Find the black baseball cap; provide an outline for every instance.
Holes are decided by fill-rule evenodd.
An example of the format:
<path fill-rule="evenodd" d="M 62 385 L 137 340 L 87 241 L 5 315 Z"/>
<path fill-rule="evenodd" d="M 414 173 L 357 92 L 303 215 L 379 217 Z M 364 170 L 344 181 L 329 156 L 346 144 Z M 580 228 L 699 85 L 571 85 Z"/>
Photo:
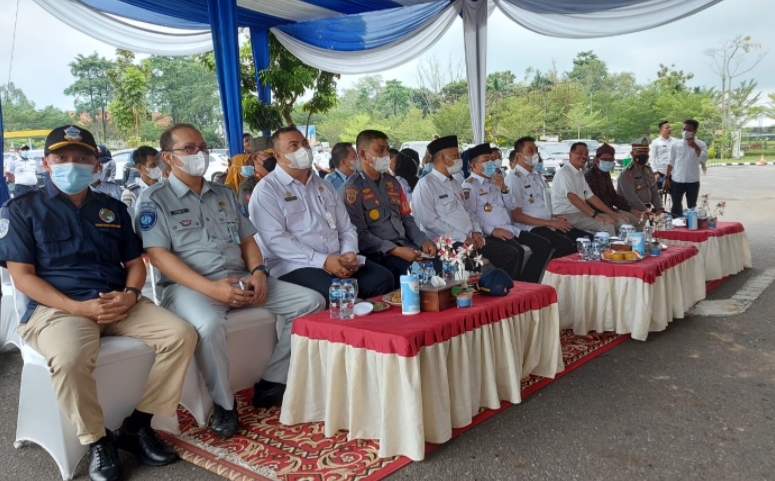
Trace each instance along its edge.
<path fill-rule="evenodd" d="M 76 146 L 85 148 L 96 155 L 98 151 L 94 137 L 88 130 L 77 127 L 73 125 L 68 125 L 53 129 L 46 138 L 44 149 L 44 156 L 49 155 L 49 153 L 62 148 Z"/>

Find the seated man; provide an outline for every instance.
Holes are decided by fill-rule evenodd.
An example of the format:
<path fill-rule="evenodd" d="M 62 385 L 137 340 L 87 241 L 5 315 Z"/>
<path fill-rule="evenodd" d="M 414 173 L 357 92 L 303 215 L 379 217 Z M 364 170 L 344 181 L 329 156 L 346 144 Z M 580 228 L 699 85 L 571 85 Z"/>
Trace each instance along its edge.
<path fill-rule="evenodd" d="M 575 253 L 577 249 L 575 240 L 580 237 L 587 236 L 586 232 L 574 229 L 568 220 L 561 216 L 552 216 L 546 207 L 544 192 L 548 187 L 545 180 L 537 170 L 542 165 L 535 141 L 532 137 L 522 137 L 515 142 L 515 146 L 510 155 L 511 161 L 510 166 L 512 170 L 505 178 L 505 183 L 508 187 L 516 206 L 511 212 L 511 217 L 517 227 L 522 231 L 520 235 L 526 231 L 544 238 L 550 242 L 554 251 L 553 258 L 563 257 Z"/>
<path fill-rule="evenodd" d="M 466 199 L 460 183 L 453 176 L 461 171 L 463 162 L 460 155 L 456 136 L 447 136 L 431 142 L 427 147 L 432 157 L 433 170 L 418 182 L 412 200 L 412 210 L 421 227 L 429 234 L 435 237 L 449 236 L 457 246 L 464 243 L 477 250 L 495 266 L 504 269 L 514 280 L 520 277 L 525 250 L 514 240 L 503 240 L 492 237 L 486 242 L 476 215 L 466 209 Z"/>
<path fill-rule="evenodd" d="M 304 146 L 304 136 L 294 127 L 284 127 L 272 134 L 272 145 L 278 168 L 259 184 L 250 202 L 250 216 L 257 228 L 256 238 L 266 256 L 267 264 L 281 280 L 307 287 L 317 292 L 327 300 L 332 280 L 336 278 L 352 278 L 358 281 L 359 297 L 366 298 L 382 295 L 394 289 L 393 275 L 387 269 L 367 259 L 361 266 L 356 255 L 358 251 L 358 237 L 345 208 L 331 184 L 326 182 L 312 171 L 312 152 Z"/>
<path fill-rule="evenodd" d="M 273 171 L 276 165 L 276 161 L 272 154 L 271 142 L 270 137 L 263 136 L 251 139 L 250 144 L 251 155 L 245 165 L 241 169 L 241 174 L 245 179 L 239 186 L 237 193 L 237 200 L 246 213 L 247 212 L 250 199 L 257 183 L 263 178 Z"/>
<path fill-rule="evenodd" d="M 158 151 L 152 147 L 146 146 L 141 146 L 132 153 L 133 160 L 140 176 L 135 182 L 124 189 L 121 200 L 126 205 L 131 216 L 134 218 L 134 213 L 138 198 L 145 188 L 158 182 L 162 177 L 162 168 L 157 164 L 157 160 Z"/>
<path fill-rule="evenodd" d="M 237 409 L 229 381 L 229 364 L 226 347 L 227 333 L 227 313 L 233 309 L 254 309 L 260 306 L 286 319 L 280 337 L 260 382 L 255 385 L 252 400 L 254 407 L 268 407 L 282 402 L 290 359 L 290 337 L 293 318 L 321 310 L 324 301 L 314 292 L 278 281 L 264 264 L 262 254 L 253 237 L 255 229 L 237 203 L 231 187 L 209 182 L 203 178 L 209 161 L 207 144 L 197 128 L 187 124 L 176 124 L 161 134 L 160 144 L 164 159 L 171 166 L 172 174 L 167 181 L 156 184 L 142 192 L 136 215 L 136 231 L 140 234 L 152 263 L 162 274 L 159 285 L 162 289 L 161 305 L 178 315 L 195 327 L 200 336 L 195 356 L 216 407 L 212 428 L 214 434 L 225 437 L 234 435 L 238 429 Z"/>
<path fill-rule="evenodd" d="M 429 236 L 417 227 L 404 191 L 396 178 L 386 173 L 390 165 L 388 137 L 382 132 L 373 130 L 367 130 L 359 133 L 356 142 L 361 171 L 349 178 L 339 196 L 344 199 L 350 219 L 357 231 L 360 251 L 369 259 L 389 269 L 393 274 L 395 286 L 399 284 L 400 276 L 405 274 L 413 261 L 422 261 L 423 253 L 431 258 L 435 257 L 436 249 Z M 437 271 L 441 271 L 441 263 L 436 261 Z"/>
<path fill-rule="evenodd" d="M 634 226 L 640 226 L 643 212 L 632 207 L 622 196 L 618 195 L 611 179 L 611 172 L 615 165 L 615 149 L 607 143 L 603 143 L 597 150 L 593 166 L 586 172 L 584 176 L 594 195 L 612 211 L 626 217 L 628 223 Z"/>
<path fill-rule="evenodd" d="M 533 252 L 516 280 L 538 283 L 552 253 L 551 243 L 542 237 L 521 230 L 512 223 L 511 213 L 517 206 L 496 165 L 500 162 L 494 159 L 488 142 L 469 149 L 472 174 L 462 185 L 467 210 L 474 213 L 486 236 L 485 241 L 490 244 L 502 242 L 513 244 L 523 250 L 522 245 L 527 245 Z"/>
<path fill-rule="evenodd" d="M 120 201 L 122 197 L 122 191 L 119 185 L 111 181 L 102 179 L 103 174 L 103 170 L 107 164 L 99 163 L 99 165 L 93 176 L 91 186 L 91 191 L 102 193 Z"/>
<path fill-rule="evenodd" d="M 644 137 L 641 141 L 632 144 L 631 156 L 635 161 L 623 170 L 617 181 L 617 193 L 627 201 L 633 209 L 644 212 L 652 212 L 658 215 L 664 211 L 658 189 L 658 178 L 647 163 L 650 159 L 648 138 Z"/>
<path fill-rule="evenodd" d="M 627 218 L 614 212 L 595 196 L 585 179 L 582 170 L 588 159 L 588 149 L 585 143 L 577 142 L 571 145 L 569 162 L 559 169 L 555 175 L 551 191 L 553 213 L 566 218 L 574 228 L 593 234 L 599 230 L 607 231 L 613 237 L 620 226 L 629 222 Z"/>
<path fill-rule="evenodd" d="M 94 481 L 121 480 L 122 470 L 116 447 L 132 452 L 145 464 L 157 466 L 172 463 L 178 457 L 150 427 L 153 414 L 175 416 L 185 375 L 196 344 L 196 332 L 182 320 L 140 295 L 146 276 L 140 239 L 134 233 L 126 208 L 120 201 L 91 190 L 89 185 L 98 169 L 97 147 L 91 133 L 72 125 L 53 129 L 46 138 L 42 165 L 51 178 L 44 187 L 9 201 L 3 209 L 0 221 L 0 258 L 7 266 L 17 289 L 30 298 L 26 312 L 20 320 L 19 333 L 25 342 L 45 358 L 50 368 L 54 391 L 61 409 L 74 425 L 80 442 L 90 446 L 89 478 Z M 155 350 L 156 357 L 143 394 L 133 414 L 125 420 L 116 439 L 105 427 L 95 380 L 91 375 L 97 360 L 101 336 L 124 336 L 137 338 Z"/>
<path fill-rule="evenodd" d="M 337 192 L 343 184 L 354 174 L 357 161 L 357 156 L 354 147 L 349 143 L 341 142 L 334 145 L 331 151 L 330 166 L 333 171 L 325 176 L 324 180 L 332 184 Z"/>

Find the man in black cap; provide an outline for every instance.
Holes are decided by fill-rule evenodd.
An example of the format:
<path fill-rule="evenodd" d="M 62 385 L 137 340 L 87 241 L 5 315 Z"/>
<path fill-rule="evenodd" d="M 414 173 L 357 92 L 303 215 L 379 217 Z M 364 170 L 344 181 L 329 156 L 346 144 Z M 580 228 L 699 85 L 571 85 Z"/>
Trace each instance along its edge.
<path fill-rule="evenodd" d="M 419 181 L 415 189 L 412 200 L 412 211 L 423 230 L 433 237 L 450 237 L 455 244 L 465 244 L 472 246 L 497 267 L 504 268 L 514 280 L 519 277 L 523 258 L 523 250 L 517 243 L 496 241 L 486 242 L 476 215 L 466 209 L 466 198 L 460 183 L 452 177 L 461 171 L 463 162 L 460 156 L 456 136 L 447 136 L 431 142 L 427 147 L 432 157 L 434 169 Z"/>
<path fill-rule="evenodd" d="M 153 414 L 170 416 L 176 413 L 183 381 L 197 342 L 197 332 L 186 322 L 141 295 L 146 276 L 140 240 L 134 232 L 130 217 L 123 202 L 88 188 L 98 165 L 97 148 L 92 133 L 71 125 L 52 129 L 45 142 L 43 165 L 51 177 L 44 187 L 9 201 L 0 213 L 0 263 L 6 265 L 18 290 L 30 298 L 27 310 L 20 320 L 19 333 L 26 343 L 46 358 L 59 406 L 74 425 L 80 442 L 90 446 L 89 478 L 93 481 L 117 481 L 123 478 L 116 447 L 134 453 L 143 464 L 159 466 L 173 462 L 178 457 L 150 427 Z M 102 336 L 125 336 L 140 339 L 157 352 L 144 392 L 132 415 L 125 420 L 116 437 L 106 429 L 93 374 Z"/>

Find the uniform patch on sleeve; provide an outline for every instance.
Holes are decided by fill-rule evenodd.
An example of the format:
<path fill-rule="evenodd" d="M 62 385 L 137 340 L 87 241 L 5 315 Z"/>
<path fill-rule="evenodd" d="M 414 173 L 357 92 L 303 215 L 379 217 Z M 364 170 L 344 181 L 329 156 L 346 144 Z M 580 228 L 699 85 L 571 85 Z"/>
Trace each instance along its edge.
<path fill-rule="evenodd" d="M 4 238 L 8 233 L 10 227 L 10 223 L 9 219 L 0 219 L 0 239 Z"/>
<path fill-rule="evenodd" d="M 346 202 L 351 205 L 355 203 L 357 199 L 358 191 L 357 189 L 351 188 L 347 188 L 345 192 L 346 194 Z"/>
<path fill-rule="evenodd" d="M 240 203 L 238 203 L 237 206 L 239 211 L 246 219 L 249 218 L 248 214 L 245 209 L 243 205 Z"/>
<path fill-rule="evenodd" d="M 244 192 L 243 199 L 245 204 L 248 204 L 252 196 L 252 193 L 250 192 L 246 192 L 245 194 Z"/>
<path fill-rule="evenodd" d="M 140 211 L 145 211 L 156 212 L 158 208 L 157 204 L 154 202 L 144 201 L 146 202 L 141 202 L 138 207 Z"/>
<path fill-rule="evenodd" d="M 140 225 L 142 231 L 148 231 L 153 228 L 157 221 L 157 211 L 140 210 Z"/>
<path fill-rule="evenodd" d="M 464 200 L 468 200 L 470 196 L 470 190 L 467 190 L 467 189 L 463 191 L 463 196 Z"/>

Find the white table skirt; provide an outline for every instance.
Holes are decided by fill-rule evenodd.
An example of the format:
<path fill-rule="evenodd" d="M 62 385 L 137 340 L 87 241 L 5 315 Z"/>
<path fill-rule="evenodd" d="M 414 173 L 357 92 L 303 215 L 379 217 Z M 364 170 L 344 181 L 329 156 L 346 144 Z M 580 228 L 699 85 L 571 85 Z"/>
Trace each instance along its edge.
<path fill-rule="evenodd" d="M 718 280 L 728 276 L 737 274 L 747 268 L 752 268 L 751 252 L 747 232 L 741 232 L 717 237 L 710 237 L 704 242 L 696 242 L 662 239 L 663 244 L 670 245 L 693 246 L 698 248 L 700 257 L 705 261 L 705 282 Z"/>
<path fill-rule="evenodd" d="M 682 319 L 687 311 L 696 303 L 705 298 L 706 293 L 703 262 L 698 254 L 667 270 L 651 285 L 636 277 L 612 277 L 600 275 L 559 275 L 548 271 L 544 274 L 543 283 L 556 289 L 559 302 L 560 329 L 573 329 L 576 335 L 584 335 L 591 331 L 600 332 L 615 332 L 619 334 L 630 334 L 633 339 L 646 340 L 648 333 L 664 330 L 673 319 Z"/>
<path fill-rule="evenodd" d="M 521 401 L 521 380 L 531 374 L 552 378 L 564 369 L 559 334 L 558 305 L 554 303 L 540 310 L 527 312 L 490 324 L 434 345 L 421 348 L 418 356 L 406 357 L 296 335 L 292 335 L 292 360 L 280 421 L 286 425 L 325 421 L 325 436 L 332 436 L 339 430 L 349 430 L 348 439 L 377 439 L 380 444 L 379 457 L 404 455 L 416 461 L 425 458 L 425 442 L 442 443 L 451 439 L 452 429 L 467 426 L 481 408 L 498 409 L 502 399 L 516 404 Z"/>

